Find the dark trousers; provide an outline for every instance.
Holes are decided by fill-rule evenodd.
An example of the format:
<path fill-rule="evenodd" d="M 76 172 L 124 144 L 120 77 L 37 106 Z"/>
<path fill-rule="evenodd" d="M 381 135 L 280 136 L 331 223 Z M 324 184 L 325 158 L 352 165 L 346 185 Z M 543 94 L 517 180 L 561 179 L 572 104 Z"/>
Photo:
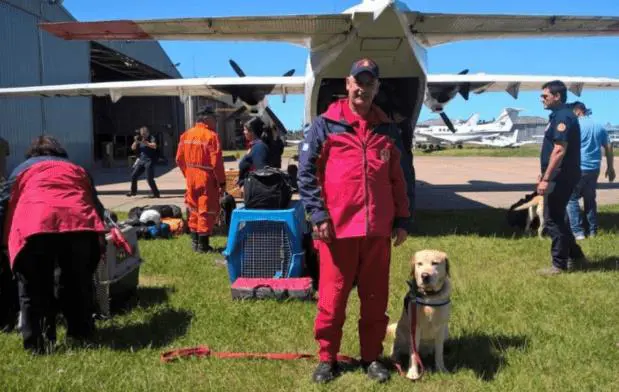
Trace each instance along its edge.
<path fill-rule="evenodd" d="M 17 320 L 19 309 L 19 302 L 18 297 L 17 282 L 14 278 L 10 266 L 9 260 L 4 251 L 0 249 L 0 331 L 10 331 L 15 327 Z"/>
<path fill-rule="evenodd" d="M 159 191 L 155 182 L 154 177 L 154 161 L 147 159 L 139 158 L 138 162 L 134 165 L 131 176 L 131 194 L 137 194 L 137 182 L 139 177 L 146 171 L 147 182 L 151 190 L 155 196 L 159 196 Z"/>
<path fill-rule="evenodd" d="M 576 181 L 563 181 L 560 178 L 555 184 L 555 189 L 544 198 L 544 218 L 547 231 L 552 240 L 551 249 L 552 263 L 555 267 L 566 270 L 568 259 L 575 259 L 584 257 L 584 254 L 576 241 L 569 225 L 566 213 L 566 207 L 576 185 Z"/>
<path fill-rule="evenodd" d="M 94 332 L 94 288 L 93 275 L 100 258 L 100 251 L 97 234 L 88 232 L 76 232 L 74 233 L 43 234 L 30 237 L 15 261 L 14 271 L 18 281 L 18 289 L 22 320 L 22 333 L 25 349 L 38 353 L 44 353 L 56 339 L 56 318 L 57 306 L 62 311 L 67 323 L 67 336 L 78 339 L 90 338 Z M 57 295 L 55 295 L 54 272 L 56 265 L 61 269 Z"/>

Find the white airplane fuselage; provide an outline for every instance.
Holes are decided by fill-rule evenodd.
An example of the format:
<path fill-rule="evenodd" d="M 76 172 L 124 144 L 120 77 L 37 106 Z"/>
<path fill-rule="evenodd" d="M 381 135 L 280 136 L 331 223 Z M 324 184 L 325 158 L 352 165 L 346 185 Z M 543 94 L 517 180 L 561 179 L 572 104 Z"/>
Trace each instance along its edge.
<path fill-rule="evenodd" d="M 375 101 L 380 106 L 389 112 L 393 111 L 415 123 L 419 115 L 426 91 L 427 55 L 426 50 L 412 35 L 408 29 L 408 23 L 401 11 L 408 11 L 407 6 L 391 0 L 366 1 L 343 12 L 352 15 L 357 25 L 355 33 L 337 40 L 321 43 L 309 53 L 305 76 L 305 123 L 309 122 L 316 116 L 324 112 L 330 103 L 339 96 L 346 96 L 345 79 L 349 74 L 353 62 L 362 58 L 370 58 L 378 64 L 380 73 L 381 89 Z"/>

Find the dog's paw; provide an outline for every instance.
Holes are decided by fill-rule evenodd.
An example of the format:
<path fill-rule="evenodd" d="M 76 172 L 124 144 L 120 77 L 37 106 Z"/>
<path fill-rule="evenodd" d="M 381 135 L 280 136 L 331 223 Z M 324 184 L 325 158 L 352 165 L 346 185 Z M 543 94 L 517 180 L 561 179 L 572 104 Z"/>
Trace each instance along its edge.
<path fill-rule="evenodd" d="M 418 367 L 410 367 L 406 375 L 406 379 L 407 378 L 414 381 L 421 379 L 422 375 L 417 368 Z"/>

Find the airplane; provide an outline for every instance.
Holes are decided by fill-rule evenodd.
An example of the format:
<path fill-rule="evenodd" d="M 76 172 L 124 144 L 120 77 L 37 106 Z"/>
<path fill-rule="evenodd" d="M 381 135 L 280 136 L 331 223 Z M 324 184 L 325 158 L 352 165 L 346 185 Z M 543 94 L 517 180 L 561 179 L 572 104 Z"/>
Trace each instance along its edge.
<path fill-rule="evenodd" d="M 511 132 L 518 112 L 522 111 L 522 109 L 504 108 L 496 120 L 489 122 L 479 123 L 479 114 L 472 115 L 468 120 L 461 124 L 454 125 L 456 132 L 452 133 L 450 129 L 446 126 L 435 125 L 427 127 L 416 127 L 415 132 L 416 144 L 418 148 L 427 149 L 439 149 L 441 144 L 450 144 L 462 149 L 462 142 L 478 141 L 485 137 L 489 137 L 498 136 L 503 133 Z M 425 142 L 421 141 L 425 138 Z"/>
<path fill-rule="evenodd" d="M 502 135 L 496 135 L 484 137 L 480 140 L 468 141 L 464 143 L 488 147 L 513 148 L 523 146 L 523 145 L 534 144 L 537 142 L 533 140 L 519 141 L 518 140 L 519 129 L 515 129 L 510 136 Z"/>
<path fill-rule="evenodd" d="M 400 125 L 406 149 L 412 147 L 413 129 L 423 104 L 441 116 L 451 131 L 455 133 L 455 129 L 445 112 L 446 105 L 459 94 L 467 101 L 471 93 L 506 92 L 516 100 L 520 91 L 540 90 L 543 83 L 556 79 L 562 80 L 575 95 L 579 96 L 584 89 L 601 90 L 619 88 L 619 79 L 596 77 L 470 74 L 466 69 L 457 74 L 429 74 L 427 49 L 452 42 L 479 39 L 619 36 L 619 17 L 595 17 L 425 13 L 409 9 L 407 5 L 398 0 L 361 0 L 361 2 L 337 14 L 185 18 L 148 20 L 112 20 L 108 21 L 43 23 L 39 26 L 47 32 L 67 40 L 203 40 L 226 41 L 280 41 L 303 46 L 309 50 L 305 76 L 258 77 L 254 76 L 128 81 L 6 88 L 0 89 L 0 96 L 8 97 L 27 96 L 110 96 L 113 103 L 125 96 L 178 96 L 184 101 L 191 96 L 207 96 L 214 99 L 240 101 L 253 116 L 265 111 L 267 95 L 281 95 L 285 101 L 287 94 L 304 94 L 306 100 L 304 118 L 307 123 L 324 111 L 333 100 L 346 95 L 345 79 L 353 62 L 363 58 L 372 58 L 380 67 L 381 85 L 375 102 Z"/>

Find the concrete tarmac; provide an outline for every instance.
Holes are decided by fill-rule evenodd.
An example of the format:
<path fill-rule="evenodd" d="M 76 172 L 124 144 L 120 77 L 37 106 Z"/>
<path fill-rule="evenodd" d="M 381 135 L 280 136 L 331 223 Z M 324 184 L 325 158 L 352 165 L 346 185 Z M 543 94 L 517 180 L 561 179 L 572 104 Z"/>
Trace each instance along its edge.
<path fill-rule="evenodd" d="M 417 190 L 416 209 L 421 210 L 441 210 L 491 208 L 507 208 L 526 194 L 534 190 L 539 166 L 539 158 L 519 157 L 500 158 L 494 157 L 422 157 L 414 157 L 414 163 L 417 180 Z M 92 173 L 101 199 L 106 208 L 118 211 L 128 211 L 131 207 L 152 204 L 175 204 L 183 207 L 184 179 L 178 167 L 156 166 L 156 181 L 161 193 L 161 199 L 148 198 L 149 188 L 144 178 L 138 182 L 138 196 L 128 198 L 125 194 L 130 190 L 130 168 L 99 169 Z M 597 198 L 599 204 L 619 204 L 619 182 L 609 184 L 604 175 L 606 167 L 604 162 L 599 180 Z M 226 169 L 236 169 L 239 164 L 235 161 L 226 162 Z M 287 159 L 284 158 L 282 168 L 287 166 Z"/>

